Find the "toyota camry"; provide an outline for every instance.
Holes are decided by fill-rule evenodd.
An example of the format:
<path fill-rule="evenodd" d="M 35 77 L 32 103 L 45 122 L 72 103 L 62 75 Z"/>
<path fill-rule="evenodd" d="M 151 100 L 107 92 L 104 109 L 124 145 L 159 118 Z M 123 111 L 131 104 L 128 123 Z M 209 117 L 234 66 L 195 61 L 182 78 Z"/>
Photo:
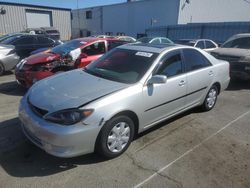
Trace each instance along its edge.
<path fill-rule="evenodd" d="M 228 62 L 216 59 L 204 51 L 191 47 L 171 44 L 165 45 L 141 44 L 129 44 L 115 48 L 83 69 L 79 69 L 64 73 L 45 79 L 34 84 L 21 101 L 19 109 L 19 115 L 24 133 L 30 141 L 50 154 L 60 157 L 71 157 L 89 153 L 95 151 L 107 158 L 113 158 L 122 154 L 129 146 L 135 135 L 163 121 L 194 107 L 200 106 L 202 110 L 209 111 L 215 106 L 218 96 L 228 85 L 230 79 Z"/>

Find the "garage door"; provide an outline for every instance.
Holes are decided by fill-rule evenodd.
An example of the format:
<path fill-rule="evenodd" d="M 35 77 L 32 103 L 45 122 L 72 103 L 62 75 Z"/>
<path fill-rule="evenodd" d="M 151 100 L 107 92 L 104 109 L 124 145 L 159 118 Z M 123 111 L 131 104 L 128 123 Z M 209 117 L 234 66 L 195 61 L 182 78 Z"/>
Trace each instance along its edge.
<path fill-rule="evenodd" d="M 51 12 L 47 11 L 42 11 L 30 10 L 26 10 L 27 27 L 30 28 L 48 27 L 50 27 L 52 26 L 52 23 Z"/>

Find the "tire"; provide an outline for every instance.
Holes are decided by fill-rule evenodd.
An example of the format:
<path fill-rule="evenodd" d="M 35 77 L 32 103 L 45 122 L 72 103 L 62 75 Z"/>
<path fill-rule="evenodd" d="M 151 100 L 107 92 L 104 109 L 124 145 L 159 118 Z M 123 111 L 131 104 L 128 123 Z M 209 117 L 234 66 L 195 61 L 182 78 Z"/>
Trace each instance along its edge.
<path fill-rule="evenodd" d="M 2 63 L 0 61 L 0 76 L 4 74 L 5 70 L 5 69 Z"/>
<path fill-rule="evenodd" d="M 126 151 L 130 144 L 134 136 L 134 132 L 135 128 L 134 127 L 134 123 L 129 117 L 121 115 L 122 116 L 117 116 L 108 121 L 101 130 L 97 139 L 96 146 L 96 152 L 100 155 L 107 159 L 111 159 L 117 157 Z"/>
<path fill-rule="evenodd" d="M 218 94 L 218 89 L 214 84 L 209 90 L 203 103 L 202 106 L 201 105 L 203 111 L 209 111 L 214 108 L 215 105 L 217 100 Z"/>

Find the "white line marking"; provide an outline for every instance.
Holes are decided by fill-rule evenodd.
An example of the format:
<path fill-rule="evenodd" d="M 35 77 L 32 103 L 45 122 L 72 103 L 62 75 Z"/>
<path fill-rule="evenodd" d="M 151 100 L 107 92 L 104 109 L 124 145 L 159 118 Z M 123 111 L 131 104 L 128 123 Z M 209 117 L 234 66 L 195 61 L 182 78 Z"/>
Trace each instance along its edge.
<path fill-rule="evenodd" d="M 15 82 L 17 80 L 7 80 L 5 81 L 0 81 L 0 84 L 10 83 L 11 82 Z"/>
<path fill-rule="evenodd" d="M 160 169 L 156 172 L 150 176 L 146 179 L 135 186 L 134 187 L 134 188 L 138 188 L 142 186 L 144 184 L 149 181 L 156 176 L 165 170 L 176 162 L 184 157 L 190 153 L 194 150 L 202 145 L 202 144 L 218 134 L 219 133 L 234 123 L 249 113 L 250 113 L 250 110 L 241 115 L 237 118 L 230 122 L 226 125 L 220 129 L 216 132 L 211 135 L 195 146 L 194 147 L 187 151 L 183 154 L 168 164 Z"/>

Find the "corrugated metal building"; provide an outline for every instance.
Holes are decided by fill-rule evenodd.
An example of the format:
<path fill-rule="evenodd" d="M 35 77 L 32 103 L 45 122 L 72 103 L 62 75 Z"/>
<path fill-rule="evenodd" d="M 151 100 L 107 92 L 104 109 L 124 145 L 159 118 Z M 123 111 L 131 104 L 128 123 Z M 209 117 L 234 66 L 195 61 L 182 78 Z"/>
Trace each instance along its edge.
<path fill-rule="evenodd" d="M 142 1 L 129 2 L 105 6 L 77 10 L 73 10 L 73 18 L 72 22 L 73 32 L 73 36 L 76 37 L 81 33 L 83 37 L 87 35 L 106 34 L 116 35 L 121 34 L 130 35 L 136 37 L 138 34 L 147 32 L 148 35 L 153 36 L 167 36 L 173 39 L 184 38 L 198 38 L 202 37 L 207 38 L 211 38 L 220 42 L 221 42 L 233 34 L 241 32 L 249 32 L 250 14 L 250 0 L 140 0 Z M 78 31 L 80 27 L 81 32 Z"/>
<path fill-rule="evenodd" d="M 60 8 L 41 6 L 23 4 L 0 2 L 0 34 L 4 34 L 23 31 L 28 28 L 47 27 L 54 27 L 59 30 L 61 36 L 61 40 L 66 40 L 70 39 L 71 35 L 71 9 Z"/>
<path fill-rule="evenodd" d="M 221 22 L 250 22 L 250 0 L 180 0 L 180 4 L 178 20 L 178 24 L 197 23 Z"/>
<path fill-rule="evenodd" d="M 215 23 L 197 23 L 183 24 L 167 26 L 159 27 L 155 27 L 147 29 L 146 32 L 147 36 L 158 36 L 167 37 L 171 39 L 171 40 L 184 39 L 196 39 L 203 38 L 214 40 L 215 42 L 222 43 L 230 37 L 235 34 L 242 33 L 250 33 L 250 22 L 219 22 Z"/>

